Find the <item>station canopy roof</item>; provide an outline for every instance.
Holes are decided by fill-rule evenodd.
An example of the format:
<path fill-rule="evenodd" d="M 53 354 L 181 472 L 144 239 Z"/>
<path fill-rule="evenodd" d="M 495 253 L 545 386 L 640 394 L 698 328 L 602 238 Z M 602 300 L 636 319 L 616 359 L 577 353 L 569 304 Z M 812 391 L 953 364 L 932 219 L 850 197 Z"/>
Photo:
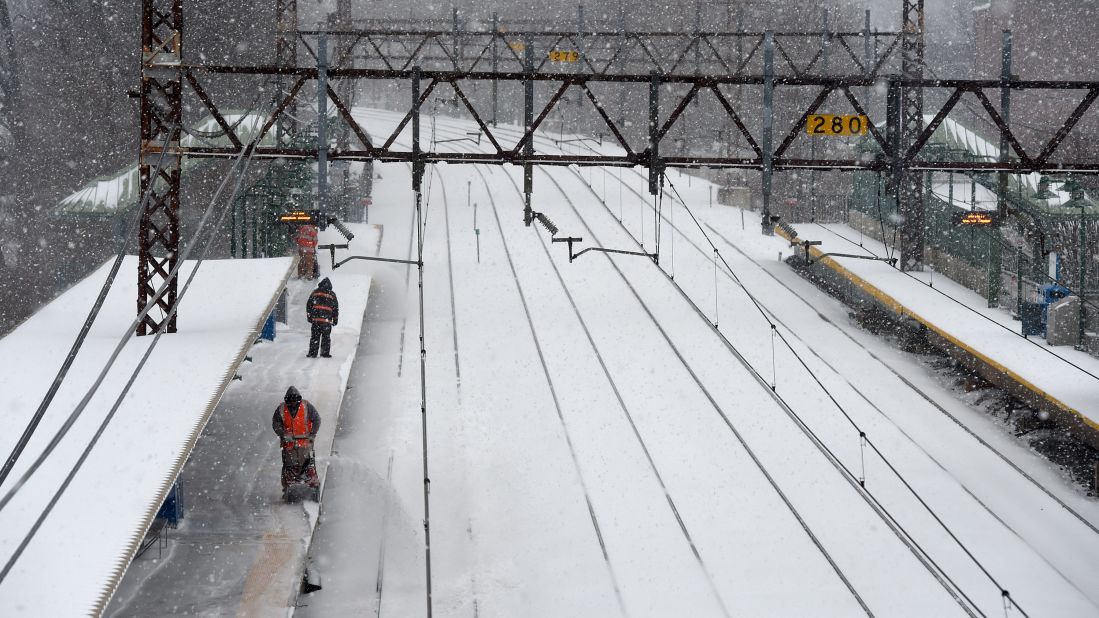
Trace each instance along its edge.
<path fill-rule="evenodd" d="M 61 200 L 52 210 L 54 216 L 77 216 L 108 217 L 122 214 L 137 206 L 141 200 L 139 166 L 135 163 L 116 173 L 91 180 L 85 186 Z M 190 127 L 180 140 L 183 147 L 202 146 L 228 146 L 232 143 L 222 132 L 220 127 L 212 116 L 207 116 L 194 127 Z M 241 142 L 249 143 L 256 137 L 267 120 L 266 115 L 238 111 L 223 114 L 224 119 L 235 131 Z M 209 163 L 210 159 L 198 159 L 183 157 L 180 169 L 185 172 L 197 169 Z M 261 146 L 274 146 L 276 138 L 273 131 L 268 131 L 261 141 Z"/>
<path fill-rule="evenodd" d="M 1073 200 L 1068 190 L 1064 186 L 1069 178 L 1051 177 L 1048 190 L 1053 196 L 1045 200 L 1038 197 L 1042 175 L 1033 171 L 1026 174 L 1008 174 L 1008 198 L 1012 203 L 1053 218 L 1065 217 L 1070 218 L 1080 217 L 1082 207 L 1085 214 L 1099 216 L 1099 204 L 1088 198 Z M 936 149 L 946 152 L 935 155 L 941 159 L 964 161 L 996 162 L 999 158 L 999 146 L 953 119 L 947 117 L 931 136 L 924 148 L 925 152 Z M 996 173 L 976 174 L 977 191 L 970 191 L 970 178 L 954 174 L 953 205 L 963 209 L 995 209 L 997 200 Z M 943 172 L 941 179 L 937 174 L 932 186 L 933 195 L 944 202 L 949 200 L 949 176 Z M 868 138 L 865 144 L 877 150 L 877 143 Z M 925 122 L 929 123 L 934 119 L 934 115 L 925 115 Z"/>

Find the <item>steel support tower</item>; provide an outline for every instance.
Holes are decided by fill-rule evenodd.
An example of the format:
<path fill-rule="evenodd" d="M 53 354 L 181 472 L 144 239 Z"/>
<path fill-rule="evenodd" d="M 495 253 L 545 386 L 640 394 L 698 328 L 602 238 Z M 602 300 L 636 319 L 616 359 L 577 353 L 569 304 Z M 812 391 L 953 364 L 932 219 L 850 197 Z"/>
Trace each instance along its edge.
<path fill-rule="evenodd" d="M 909 271 L 919 271 L 923 269 L 925 241 L 925 216 L 924 191 L 921 173 L 905 169 L 896 169 L 899 173 L 893 178 L 900 218 L 901 269 Z M 904 80 L 923 80 L 924 52 L 924 0 L 903 0 L 902 49 L 902 71 Z M 901 87 L 899 142 L 903 152 L 907 153 L 924 128 L 923 109 L 923 91 L 921 86 L 912 84 Z"/>
<path fill-rule="evenodd" d="M 183 76 L 182 72 L 183 0 L 142 0 L 142 57 L 141 64 L 139 169 L 141 195 L 148 193 L 148 200 L 140 215 L 138 285 L 137 307 L 139 314 L 152 301 L 155 305 L 138 324 L 137 335 L 143 335 L 163 329 L 170 333 L 176 332 L 176 315 L 170 311 L 176 306 L 178 277 L 172 272 L 177 263 L 180 233 L 179 225 L 180 169 L 181 155 L 178 136 L 181 124 Z"/>

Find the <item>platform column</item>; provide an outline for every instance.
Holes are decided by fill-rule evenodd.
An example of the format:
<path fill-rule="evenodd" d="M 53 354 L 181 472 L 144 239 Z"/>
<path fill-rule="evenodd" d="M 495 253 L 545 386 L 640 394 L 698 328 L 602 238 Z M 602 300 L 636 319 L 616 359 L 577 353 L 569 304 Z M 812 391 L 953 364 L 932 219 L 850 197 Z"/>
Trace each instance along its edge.
<path fill-rule="evenodd" d="M 140 214 L 137 309 L 139 313 L 154 299 L 157 306 L 141 320 L 137 327 L 137 335 L 143 335 L 163 329 L 169 333 L 176 332 L 176 314 L 172 311 L 177 301 L 177 275 L 168 276 L 176 266 L 179 247 L 180 157 L 177 129 L 181 122 L 182 98 L 182 0 L 142 0 L 142 61 L 141 66 L 139 170 L 141 195 L 149 194 L 148 203 Z M 163 146 L 170 133 L 176 133 L 167 144 L 167 151 L 155 178 L 153 174 Z M 158 297 L 157 290 L 163 286 L 165 291 Z M 165 321 L 158 316 L 172 316 Z"/>

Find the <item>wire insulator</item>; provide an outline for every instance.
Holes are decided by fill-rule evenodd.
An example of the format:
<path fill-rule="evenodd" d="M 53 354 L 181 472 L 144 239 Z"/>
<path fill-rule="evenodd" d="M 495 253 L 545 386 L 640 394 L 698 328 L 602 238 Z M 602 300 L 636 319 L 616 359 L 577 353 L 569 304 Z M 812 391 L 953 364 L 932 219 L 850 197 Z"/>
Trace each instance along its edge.
<path fill-rule="evenodd" d="M 543 213 L 539 212 L 535 212 L 534 215 L 536 220 L 549 231 L 551 236 L 555 236 L 559 231 L 556 225 Z"/>

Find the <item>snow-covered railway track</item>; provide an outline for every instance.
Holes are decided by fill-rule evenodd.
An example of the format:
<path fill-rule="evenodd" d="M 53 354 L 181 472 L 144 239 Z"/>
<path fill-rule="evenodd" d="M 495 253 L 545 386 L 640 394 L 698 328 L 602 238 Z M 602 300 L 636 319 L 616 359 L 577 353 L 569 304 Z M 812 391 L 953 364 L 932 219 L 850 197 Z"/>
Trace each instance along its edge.
<path fill-rule="evenodd" d="M 744 450 L 753 461 L 769 484 L 821 554 L 864 612 L 871 615 L 870 609 L 777 483 L 729 420 L 727 414 L 685 359 L 680 349 L 665 331 L 646 303 L 637 292 L 626 276 L 612 260 L 610 263 L 623 283 L 633 294 L 655 328 L 669 346 L 700 392 L 724 419 Z M 635 436 L 649 460 L 650 466 L 662 488 L 677 522 L 707 580 L 715 598 L 726 614 L 725 604 L 715 582 L 668 491 L 665 484 L 652 460 L 644 440 L 636 431 L 636 427 L 626 405 L 622 401 L 623 410 L 635 432 Z M 590 338 L 590 331 L 580 312 L 543 239 L 539 236 L 543 251 L 593 348 L 605 370 L 605 364 L 594 342 Z M 568 194 L 551 174 L 546 174 L 560 196 L 571 206 L 590 236 L 600 244 L 594 231 L 579 213 Z M 511 174 L 505 174 L 520 200 L 523 195 Z M 608 371 L 605 375 L 617 395 L 620 391 Z M 489 185 L 482 172 L 477 169 L 488 191 Z M 514 264 L 509 254 L 509 261 L 514 273 Z M 579 173 L 571 171 L 577 178 L 583 180 Z M 533 321 L 529 325 L 534 328 Z"/>
<path fill-rule="evenodd" d="M 618 326 L 608 326 L 607 320 L 599 321 L 604 317 L 598 315 L 601 309 L 598 304 L 598 294 L 590 292 L 591 284 L 595 283 L 599 286 L 609 286 L 613 288 L 613 292 L 608 292 L 604 297 L 620 300 L 630 295 L 619 288 L 620 284 L 612 284 L 608 276 L 614 278 L 615 274 L 609 272 L 606 265 L 600 266 L 605 260 L 594 259 L 590 256 L 581 259 L 581 264 L 575 267 L 550 270 L 554 265 L 552 260 L 546 258 L 546 253 L 549 249 L 543 241 L 540 247 L 534 246 L 534 242 L 520 242 L 513 245 L 509 251 L 514 254 L 518 252 L 511 265 L 519 271 L 519 275 L 525 283 L 529 281 L 551 281 L 555 278 L 560 277 L 565 281 L 567 286 L 565 297 L 558 302 L 543 293 L 540 289 L 555 286 L 532 285 L 527 294 L 535 297 L 527 299 L 531 306 L 528 310 L 534 314 L 530 321 L 539 333 L 545 332 L 547 339 L 552 347 L 568 342 L 572 356 L 565 355 L 564 360 L 566 364 L 572 363 L 577 352 L 582 351 L 575 346 L 577 341 L 582 341 L 586 338 L 582 331 L 586 328 L 592 332 L 592 337 L 602 341 L 606 346 L 606 340 L 608 329 L 621 331 L 618 336 L 625 336 L 631 338 L 625 346 L 638 348 L 638 360 L 644 360 L 644 354 L 641 350 L 653 344 L 654 338 L 649 327 L 650 334 L 644 335 L 639 340 L 635 340 L 632 331 L 645 321 L 644 316 L 639 308 L 620 307 L 614 306 L 613 310 L 617 312 L 621 311 L 624 315 L 616 316 Z M 771 417 L 775 415 L 764 414 L 760 419 L 754 419 L 750 416 L 745 416 L 744 407 L 751 409 L 754 404 L 750 401 L 759 395 L 740 391 L 749 388 L 738 379 L 731 382 L 724 376 L 716 376 L 711 368 L 707 366 L 710 362 L 701 357 L 695 347 L 713 347 L 712 342 L 705 345 L 700 335 L 700 327 L 707 324 L 708 320 L 695 308 L 698 316 L 692 317 L 684 313 L 683 321 L 693 321 L 693 326 L 689 327 L 684 324 L 679 324 L 674 311 L 669 314 L 669 304 L 675 304 L 668 301 L 666 291 L 662 298 L 658 291 L 661 286 L 654 283 L 652 277 L 652 264 L 647 265 L 645 260 L 637 258 L 623 259 L 618 257 L 613 260 L 606 260 L 607 263 L 618 262 L 625 271 L 624 276 L 638 285 L 640 293 L 646 302 L 654 304 L 653 312 L 657 322 L 662 323 L 669 329 L 671 338 L 675 340 L 677 344 L 683 346 L 682 353 L 690 363 L 695 365 L 699 372 L 699 377 L 702 384 L 710 387 L 713 397 L 720 400 L 720 404 L 735 414 L 736 418 L 732 420 L 746 432 L 746 441 L 754 447 L 758 447 L 760 454 L 766 461 L 767 467 L 779 467 L 779 477 L 778 484 L 785 488 L 789 488 L 798 497 L 792 501 L 800 508 L 804 507 L 810 511 L 825 511 L 829 510 L 822 507 L 819 502 L 814 502 L 812 498 L 807 498 L 812 492 L 806 493 L 809 488 L 803 487 L 790 475 L 790 471 L 787 466 L 780 461 L 775 459 L 776 453 L 786 452 L 786 459 L 792 459 L 791 463 L 802 460 L 805 454 L 803 445 L 792 451 L 787 447 L 778 446 L 765 434 L 760 434 L 757 426 L 761 421 L 770 424 L 777 422 Z M 585 203 L 577 204 L 578 210 L 570 217 L 563 217 L 566 221 L 558 221 L 563 232 L 567 234 L 573 230 L 580 231 L 580 218 L 595 217 L 599 219 L 598 225 L 592 221 L 592 228 L 602 233 L 608 233 L 609 237 L 603 238 L 613 246 L 621 247 L 624 242 L 628 243 L 628 230 L 619 230 L 611 220 L 615 218 L 608 208 L 606 213 L 601 213 L 597 201 L 592 201 L 587 194 L 590 191 L 594 197 L 595 191 L 590 182 L 582 182 L 582 175 L 574 171 L 566 172 L 559 168 L 552 168 L 547 174 L 564 183 L 566 187 L 558 189 L 556 193 L 548 184 L 539 183 L 543 188 L 534 196 L 542 205 L 535 208 L 539 210 L 546 210 L 556 221 L 558 216 L 562 216 L 559 209 L 555 209 L 555 205 L 563 208 L 563 199 L 555 194 L 575 198 Z M 837 537 L 836 528 L 844 528 L 846 524 L 836 525 L 834 521 L 829 520 L 828 513 L 822 512 L 812 513 L 811 523 L 814 530 L 819 530 L 823 537 L 829 537 L 823 541 L 825 546 L 838 552 L 842 557 L 841 563 L 846 571 L 851 568 L 855 574 L 851 579 L 854 586 L 862 591 L 865 587 L 874 600 L 869 602 L 869 606 L 873 608 L 886 608 L 892 613 L 896 611 L 905 604 L 905 600 L 885 598 L 880 587 L 882 581 L 890 578 L 867 572 L 866 565 L 858 562 L 867 558 L 865 546 L 858 552 L 843 544 L 842 533 Z M 811 371 L 823 375 L 829 373 L 835 374 L 823 378 L 829 390 L 836 390 L 836 382 L 846 382 L 840 390 L 843 395 L 839 398 L 845 406 L 854 406 L 858 398 L 859 404 L 864 407 L 863 415 L 872 412 L 881 416 L 880 393 L 866 392 L 863 383 L 859 382 L 860 390 L 856 393 L 851 391 L 850 381 L 839 380 L 836 376 L 851 376 L 850 367 L 844 366 L 844 362 L 836 363 L 833 357 L 837 351 L 819 348 L 820 342 L 818 337 L 814 337 L 812 333 L 808 333 L 802 328 L 800 332 L 796 331 L 789 331 L 797 334 L 797 339 L 792 339 L 798 349 L 802 346 L 811 348 L 813 358 L 810 362 Z M 737 598 L 737 610 L 742 608 L 743 598 L 735 591 L 736 585 L 736 578 L 730 579 L 728 568 L 731 561 L 727 560 L 721 565 L 722 560 L 728 553 L 721 550 L 720 541 L 716 543 L 713 537 L 708 535 L 712 532 L 708 526 L 702 525 L 696 529 L 695 525 L 699 522 L 698 506 L 700 498 L 698 493 L 684 492 L 683 498 L 688 504 L 680 506 L 685 522 L 691 525 L 692 532 L 697 532 L 703 537 L 698 544 L 703 556 L 712 551 L 718 564 L 715 574 L 720 582 L 723 593 L 731 595 L 730 599 Z M 621 382 L 623 374 L 633 373 L 632 378 L 636 381 L 637 375 L 640 369 L 633 367 L 635 363 L 631 360 L 624 360 L 620 357 L 606 359 L 609 371 L 614 377 L 617 390 L 623 391 L 622 395 L 633 412 L 632 406 L 636 405 L 637 397 L 642 397 L 641 402 L 647 396 L 656 394 L 639 388 L 637 383 Z M 944 557 L 948 568 L 953 574 L 958 567 L 960 558 L 950 554 L 956 549 L 947 549 L 948 543 L 944 543 L 941 538 L 935 539 L 937 535 L 941 537 L 941 533 L 931 532 L 926 523 L 922 521 L 917 516 L 915 523 L 920 524 L 916 527 L 922 530 L 921 542 L 926 539 L 931 543 L 931 554 L 936 556 L 936 560 Z M 692 269 L 697 271 L 699 266 L 698 253 L 698 247 L 694 246 L 694 251 L 678 252 L 676 257 L 684 253 L 683 265 L 677 264 L 683 273 L 676 273 L 675 281 L 679 282 L 682 274 L 683 283 L 696 299 L 702 298 L 706 295 L 698 296 L 699 289 L 698 285 L 691 286 L 692 274 L 695 278 L 694 283 L 698 283 L 698 273 L 690 273 Z M 802 398 L 799 404 L 801 410 L 811 409 L 804 405 L 808 402 L 804 398 L 808 392 L 814 389 L 810 386 L 800 386 L 796 383 L 799 378 L 789 373 L 795 366 L 787 364 L 786 368 L 780 367 L 783 372 L 778 388 L 784 389 L 787 397 L 793 396 Z M 743 322 L 748 315 L 735 310 L 727 313 L 723 311 L 724 316 L 738 315 L 736 322 L 726 322 L 725 334 L 737 341 L 737 346 L 741 345 L 740 340 L 747 338 L 749 342 L 754 335 L 750 325 Z M 982 611 L 989 611 L 990 596 L 989 591 L 983 588 L 987 583 L 977 584 L 978 577 L 971 573 L 964 573 L 961 585 L 965 590 L 975 592 Z M 709 448 L 709 440 L 705 439 L 700 440 L 677 435 L 689 426 L 682 423 L 700 422 L 684 418 L 666 427 L 676 433 L 679 440 L 703 452 Z M 578 422 L 578 429 L 572 438 L 574 442 L 579 440 L 577 457 L 581 459 L 590 455 L 590 447 L 582 444 L 586 438 L 587 431 L 579 429 L 583 426 L 579 420 L 569 416 L 569 423 Z M 557 358 L 553 360 L 547 359 L 553 379 L 561 385 L 574 383 L 561 377 L 568 374 L 560 365 L 561 361 L 560 352 L 556 351 Z M 669 366 L 666 370 L 673 375 L 658 375 L 660 382 L 671 385 L 682 384 L 684 389 L 689 382 L 688 378 L 678 379 L 674 374 L 683 372 L 682 368 L 677 369 Z M 667 437 L 660 435 L 661 430 L 653 430 L 652 418 L 643 420 L 649 425 L 640 428 L 640 433 L 644 435 L 646 443 L 650 441 L 660 442 Z M 677 496 L 677 503 L 680 497 L 679 493 L 683 490 L 681 469 L 674 472 L 670 472 L 669 487 L 669 493 Z M 576 327 L 567 332 L 552 332 L 561 328 L 560 322 L 575 321 L 570 319 L 573 315 L 565 316 L 569 314 L 584 313 L 584 326 Z M 769 510 L 760 505 L 760 491 L 748 491 L 751 495 L 751 501 L 743 506 L 757 512 L 777 513 L 773 509 Z M 677 465 L 674 456 L 669 460 L 666 449 L 662 455 L 654 449 L 653 458 L 663 471 L 665 465 L 669 465 L 669 470 L 675 469 Z M 968 518 L 986 520 L 988 516 L 978 517 L 973 512 L 975 507 L 963 506 L 951 507 L 958 512 L 953 515 L 961 515 L 964 519 Z M 518 222 L 509 218 L 506 222 L 511 229 L 506 235 L 501 231 L 501 237 L 515 238 L 517 234 L 524 233 Z M 1016 548 L 1004 553 L 1006 564 L 1021 564 L 1020 559 L 1021 553 Z M 745 261 L 752 264 L 751 268 L 743 264 L 735 266 L 743 278 L 746 270 L 762 269 L 767 276 L 773 278 L 772 274 L 753 261 Z M 599 509 L 598 501 L 605 498 L 604 489 L 597 484 L 593 486 L 593 492 L 589 501 L 596 502 L 595 509 Z M 851 458 L 851 449 L 841 442 L 845 441 L 839 433 L 828 437 L 829 441 L 839 440 L 841 443 L 837 445 L 847 458 Z M 706 456 L 701 452 L 697 454 L 692 451 L 690 459 L 695 466 L 706 466 Z M 467 270 L 464 276 L 460 280 L 464 289 L 468 284 L 467 276 L 475 272 L 489 276 L 490 271 L 484 270 L 487 265 L 482 265 L 478 271 Z M 919 458 L 912 460 L 909 453 L 905 453 L 905 464 L 911 466 L 915 463 L 920 468 L 921 480 L 925 472 Z M 888 495 L 890 508 L 897 508 L 904 512 L 904 501 L 897 502 L 897 495 Z M 836 498 L 835 510 L 839 511 L 854 508 L 854 503 L 858 500 L 849 500 L 845 506 Z M 746 279 L 749 286 L 754 286 L 756 295 L 760 293 L 759 289 L 761 277 L 756 276 Z M 597 366 L 598 359 L 590 361 L 588 375 L 597 375 L 603 371 Z M 797 311 L 784 306 L 778 308 L 784 317 L 782 324 L 786 324 L 785 319 Z M 725 531 L 736 531 L 736 526 L 730 521 L 725 521 L 718 529 Z M 447 173 L 448 180 L 457 181 L 456 174 L 461 174 L 452 165 Z M 684 412 L 690 411 L 695 412 L 689 408 L 697 409 L 699 404 L 694 402 L 683 401 Z M 1046 599 L 1054 598 L 1054 594 L 1060 594 L 1064 591 L 1062 583 L 1053 588 L 1059 592 L 1050 592 L 1045 594 Z M 927 436 L 908 436 L 904 431 L 891 433 L 898 433 L 912 443 Z M 1002 513 L 1003 504 L 998 505 L 992 504 L 986 514 Z M 716 469 L 707 476 L 716 480 L 724 479 L 724 473 Z M 746 491 L 745 479 L 741 479 L 739 474 L 733 474 L 737 479 L 737 486 L 742 491 Z M 570 174 L 580 180 L 586 188 L 582 188 L 571 180 L 566 180 L 565 174 Z M 735 513 L 711 504 L 711 510 L 718 513 L 731 514 Z M 498 196 L 504 192 L 503 185 L 495 180 L 492 181 Z M 801 307 L 801 312 L 805 314 L 805 307 L 812 307 L 805 301 L 794 303 L 785 303 Z M 935 495 L 935 499 L 939 501 L 945 500 L 955 490 L 951 490 L 939 495 Z M 574 404 L 570 405 L 565 411 L 566 415 L 578 413 L 580 409 L 576 408 Z M 615 558 L 615 547 L 619 547 L 612 539 L 609 545 L 611 559 Z M 667 229 L 672 232 L 672 239 L 679 235 L 684 231 L 673 226 Z M 567 302 L 569 296 L 580 296 L 573 300 L 580 311 L 570 307 Z M 555 314 L 551 311 L 539 307 L 544 302 L 553 303 Z M 721 280 L 723 290 L 722 294 L 728 294 L 729 283 L 726 278 Z M 780 432 L 777 427 L 771 432 L 791 437 L 789 428 Z M 920 589 L 920 585 L 907 581 L 905 587 L 911 590 Z M 620 427 L 620 435 L 624 436 L 630 431 L 623 421 Z M 909 575 L 903 576 L 897 572 L 893 573 L 892 581 L 896 582 L 898 577 L 908 578 L 912 573 L 905 571 Z M 627 603 L 635 603 L 635 597 L 632 591 L 626 594 Z M 712 216 L 716 218 L 706 221 L 711 224 L 721 220 L 716 209 Z M 981 542 L 986 550 L 991 546 L 992 540 L 982 538 Z M 1033 586 L 1020 585 L 1019 589 L 1027 589 L 1027 592 L 1033 592 L 1038 589 Z M 729 364 L 729 359 L 720 360 L 714 357 L 714 361 L 719 361 L 717 364 L 723 367 Z M 908 602 L 914 603 L 910 608 L 919 606 L 923 599 L 916 599 Z M 689 395 L 685 392 L 681 395 L 687 399 L 696 399 L 700 395 Z M 644 414 L 653 414 L 652 406 L 645 405 Z M 498 250 L 490 245 L 486 247 L 490 256 Z M 884 478 L 872 477 L 870 482 L 882 483 Z M 472 261 L 472 234 L 470 238 L 469 261 Z M 799 573 L 799 581 L 810 581 L 803 573 Z M 747 353 L 758 356 L 759 349 L 750 349 Z M 1009 544 L 1013 547 L 1021 545 L 1017 540 L 1012 539 Z M 825 359 L 831 359 L 832 367 L 818 367 L 818 365 L 828 365 Z M 461 136 L 465 133 L 456 127 L 453 134 Z M 584 388 L 593 388 L 589 385 L 592 381 L 589 377 L 586 381 Z M 875 404 L 867 406 L 866 401 L 862 401 L 864 396 Z M 540 253 L 541 257 L 536 264 L 531 260 Z M 856 537 L 845 542 L 855 541 L 859 545 L 862 540 Z M 651 212 L 647 218 L 651 228 L 651 220 L 655 218 Z M 831 411 L 819 410 L 825 416 L 831 415 Z M 928 478 L 943 476 L 938 473 L 931 473 Z M 1003 535 L 1001 531 L 995 531 L 994 536 L 998 538 Z M 608 522 L 614 522 L 615 516 L 608 515 Z M 866 423 L 865 416 L 859 416 L 860 423 Z M 858 448 L 854 452 L 854 460 L 858 461 Z M 962 502 L 968 502 L 974 498 L 968 495 Z M 800 328 L 808 325 L 800 322 L 795 326 Z M 810 423 L 821 422 L 821 419 L 810 419 Z M 744 581 L 756 581 L 757 577 L 741 580 Z M 801 334 L 809 334 L 808 339 L 802 339 Z M 641 200 L 642 209 L 646 208 L 645 200 Z M 666 362 L 677 363 L 668 356 Z M 936 494 L 941 484 L 934 485 Z M 924 583 L 922 589 L 928 591 L 927 583 Z M 875 430 L 880 434 L 880 426 L 875 426 Z M 908 518 L 905 523 L 913 523 L 912 518 Z M 669 225 L 670 221 L 664 219 L 664 225 Z M 468 317 L 460 319 L 464 325 Z M 643 469 L 645 465 L 643 461 L 638 469 Z M 583 211 L 584 217 L 580 217 L 579 209 Z M 604 215 L 610 217 L 606 221 L 602 220 Z M 613 458 L 617 459 L 620 454 L 616 452 Z M 666 369 L 660 368 L 660 373 L 664 374 Z M 817 406 L 827 408 L 827 402 L 822 402 L 824 406 Z M 614 414 L 622 415 L 618 410 L 614 410 Z M 989 531 L 995 530 L 998 526 L 992 526 Z M 703 203 L 706 197 L 703 191 L 702 197 Z M 499 226 L 505 226 L 504 222 L 498 222 Z M 813 472 L 815 478 L 821 472 Z M 681 237 L 691 239 L 684 233 Z M 1061 595 L 1068 599 L 1072 595 Z M 836 588 L 842 589 L 837 581 Z M 710 264 L 711 271 L 713 262 L 705 261 Z M 1048 567 L 1041 567 L 1045 569 L 1048 576 Z M 491 194 L 491 190 L 486 187 L 486 191 Z M 669 208 L 667 200 L 664 208 Z M 772 289 L 767 289 L 767 294 L 771 293 Z M 710 333 L 706 337 L 710 338 L 714 335 Z M 592 401 L 591 406 L 599 405 Z M 465 292 L 459 289 L 459 295 Z M 620 181 L 625 186 L 629 183 Z M 808 462 L 801 461 L 802 466 Z M 556 295 L 562 296 L 559 290 Z M 608 393 L 615 389 L 607 389 Z M 641 414 L 641 406 L 637 410 Z M 488 266 L 491 267 L 492 257 Z M 571 222 L 567 220 L 576 217 Z M 666 245 L 671 240 L 665 240 Z M 492 174 L 499 174 L 497 170 Z M 664 214 L 671 214 L 667 210 Z M 596 272 L 601 268 L 603 272 Z M 463 309 L 459 303 L 459 310 Z M 628 327 L 630 334 L 626 334 Z M 589 408 L 589 412 L 596 411 Z M 1016 588 L 1012 586 L 1012 593 Z M 855 607 L 853 601 L 850 606 Z M 464 302 L 467 306 L 470 301 Z M 722 304 L 726 302 L 723 297 Z M 570 394 L 563 395 L 568 398 Z M 896 552 L 897 548 L 890 550 Z M 540 139 L 540 144 L 545 143 Z M 711 282 L 716 288 L 716 283 Z M 469 341 L 474 341 L 475 336 Z M 787 288 L 786 293 L 791 292 Z M 916 444 L 928 444 L 925 442 Z M 629 571 L 628 567 L 623 571 Z M 603 401 L 604 405 L 609 402 Z M 903 390 L 913 390 L 907 388 Z M 887 611 L 881 609 L 877 611 Z M 848 344 L 852 343 L 849 339 Z M 631 221 L 627 223 L 636 223 Z M 822 330 L 831 330 L 826 328 Z"/>

